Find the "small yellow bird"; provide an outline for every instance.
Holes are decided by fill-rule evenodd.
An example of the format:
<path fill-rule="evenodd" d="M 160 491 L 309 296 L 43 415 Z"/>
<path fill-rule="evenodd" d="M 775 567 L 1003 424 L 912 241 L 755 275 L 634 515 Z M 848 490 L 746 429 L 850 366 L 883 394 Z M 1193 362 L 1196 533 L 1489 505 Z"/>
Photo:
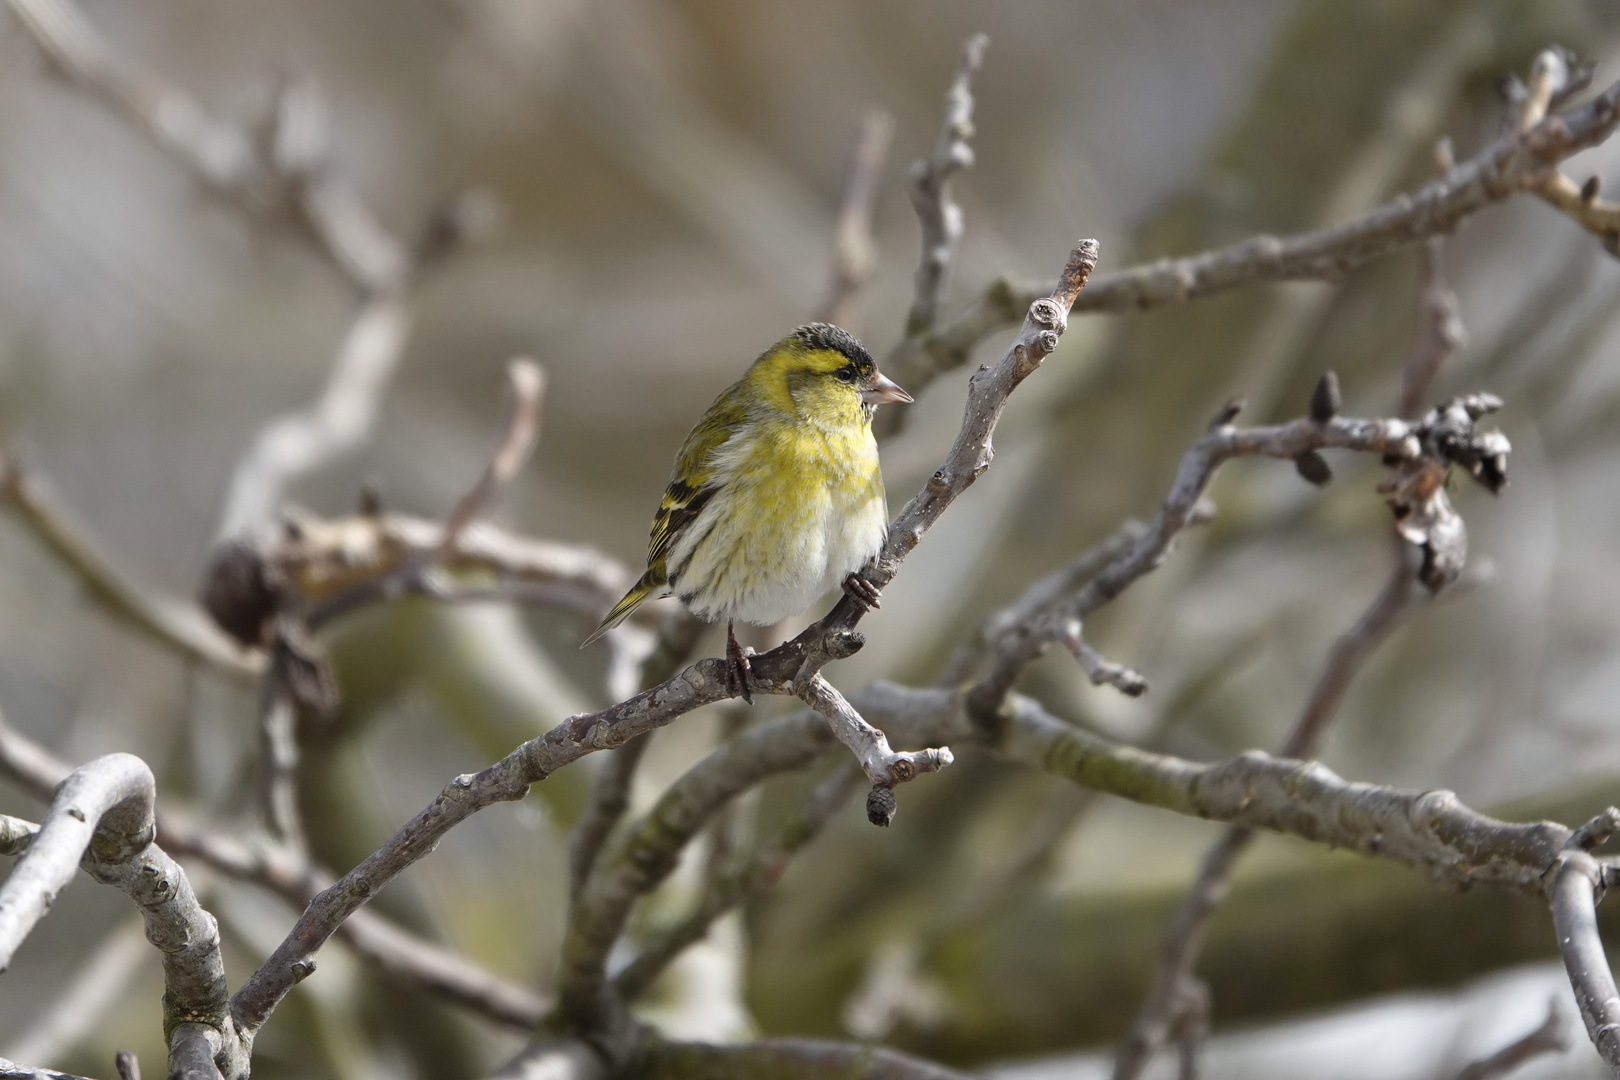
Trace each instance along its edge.
<path fill-rule="evenodd" d="M 797 328 L 761 355 L 739 381 L 723 392 L 691 431 L 676 458 L 672 478 L 652 524 L 647 570 L 583 644 L 589 645 L 651 597 L 675 594 L 698 618 L 729 623 L 727 650 L 735 691 L 751 702 L 747 657 L 734 639 L 733 620 L 768 626 L 798 612 L 837 584 L 866 607 L 876 607 L 880 593 L 857 572 L 880 550 L 887 533 L 887 507 L 870 420 L 880 403 L 911 403 L 912 397 L 880 372 L 867 349 L 845 330 L 823 322 Z"/>

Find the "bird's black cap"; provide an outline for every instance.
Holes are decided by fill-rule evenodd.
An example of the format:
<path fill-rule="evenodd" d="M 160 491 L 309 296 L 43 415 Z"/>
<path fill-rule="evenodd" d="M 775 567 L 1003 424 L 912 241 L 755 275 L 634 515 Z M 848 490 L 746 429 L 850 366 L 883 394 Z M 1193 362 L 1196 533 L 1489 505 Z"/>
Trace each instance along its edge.
<path fill-rule="evenodd" d="M 800 341 L 808 348 L 835 351 L 849 359 L 862 375 L 876 369 L 876 362 L 864 345 L 846 330 L 832 324 L 816 322 L 802 326 L 795 330 L 792 337 Z"/>

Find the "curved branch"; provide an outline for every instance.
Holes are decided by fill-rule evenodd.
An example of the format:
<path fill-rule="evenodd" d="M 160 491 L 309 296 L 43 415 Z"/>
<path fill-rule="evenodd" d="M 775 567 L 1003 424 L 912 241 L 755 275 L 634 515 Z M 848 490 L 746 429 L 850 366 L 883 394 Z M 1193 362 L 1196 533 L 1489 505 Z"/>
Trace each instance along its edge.
<path fill-rule="evenodd" d="M 58 893 L 74 876 L 94 839 L 105 859 L 129 859 L 152 841 L 151 808 L 155 793 L 151 772 L 140 759 L 128 754 L 112 754 L 89 763 L 64 780 L 31 843 L 0 888 L 0 971 L 7 967 L 21 943 L 54 902 Z"/>
<path fill-rule="evenodd" d="M 1601 886 L 1602 873 L 1594 858 L 1575 846 L 1561 854 L 1553 868 L 1548 890 L 1557 938 L 1578 1008 L 1591 1040 L 1612 1071 L 1620 1077 L 1620 997 L 1597 926 L 1594 900 Z"/>
<path fill-rule="evenodd" d="M 186 1025 L 208 1030 L 209 1062 L 222 1061 L 231 1080 L 247 1075 L 249 1045 L 237 1036 L 227 1013 L 228 995 L 216 921 L 198 903 L 185 873 L 154 842 L 155 781 L 144 762 L 130 754 L 110 754 L 86 764 L 62 781 L 39 829 L 13 871 L 0 888 L 0 967 L 4 966 L 62 888 L 80 866 L 94 879 L 124 890 L 142 911 L 148 940 L 161 950 L 165 982 L 164 1027 L 173 1069 L 187 1055 L 177 1031 Z"/>

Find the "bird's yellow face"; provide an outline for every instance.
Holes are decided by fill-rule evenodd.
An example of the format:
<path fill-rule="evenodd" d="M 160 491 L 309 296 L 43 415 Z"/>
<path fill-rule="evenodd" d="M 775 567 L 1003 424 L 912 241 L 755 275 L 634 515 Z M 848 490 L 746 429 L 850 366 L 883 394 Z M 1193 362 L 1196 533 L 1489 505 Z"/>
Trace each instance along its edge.
<path fill-rule="evenodd" d="M 811 324 L 781 340 L 757 360 L 743 380 L 760 398 L 777 410 L 821 427 L 837 427 L 867 423 L 879 403 L 912 401 L 910 395 L 879 372 L 869 352 L 847 332 L 827 324 Z"/>

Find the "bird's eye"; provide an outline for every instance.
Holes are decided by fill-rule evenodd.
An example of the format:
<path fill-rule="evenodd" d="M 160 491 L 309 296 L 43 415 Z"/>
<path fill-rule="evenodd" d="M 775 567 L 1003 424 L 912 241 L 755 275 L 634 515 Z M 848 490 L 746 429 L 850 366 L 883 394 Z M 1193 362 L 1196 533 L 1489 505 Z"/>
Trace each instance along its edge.
<path fill-rule="evenodd" d="M 849 384 L 855 382 L 856 374 L 852 366 L 845 366 L 835 370 L 834 374 L 840 381 Z"/>

